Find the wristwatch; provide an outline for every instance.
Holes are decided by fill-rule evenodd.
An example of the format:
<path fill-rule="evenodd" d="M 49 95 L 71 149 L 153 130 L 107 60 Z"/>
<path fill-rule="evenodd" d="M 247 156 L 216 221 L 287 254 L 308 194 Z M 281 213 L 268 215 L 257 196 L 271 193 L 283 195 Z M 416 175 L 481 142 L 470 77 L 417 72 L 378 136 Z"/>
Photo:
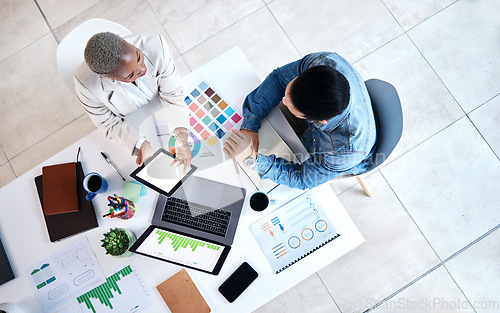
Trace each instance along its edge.
<path fill-rule="evenodd" d="M 248 157 L 244 159 L 243 163 L 245 167 L 250 168 L 254 167 L 256 165 L 257 161 L 257 160 L 250 155 L 249 157 L 248 155 Z"/>

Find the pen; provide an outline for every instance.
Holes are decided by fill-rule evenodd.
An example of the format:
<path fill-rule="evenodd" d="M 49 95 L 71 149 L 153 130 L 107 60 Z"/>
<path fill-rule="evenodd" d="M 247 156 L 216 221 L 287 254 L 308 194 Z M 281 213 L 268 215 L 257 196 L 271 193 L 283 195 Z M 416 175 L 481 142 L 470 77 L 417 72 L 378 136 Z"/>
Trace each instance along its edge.
<path fill-rule="evenodd" d="M 119 172 L 117 168 L 108 158 L 102 151 L 101 153 L 103 157 L 106 161 L 118 174 L 123 180 L 123 181 L 127 181 L 126 180 L 123 175 Z"/>

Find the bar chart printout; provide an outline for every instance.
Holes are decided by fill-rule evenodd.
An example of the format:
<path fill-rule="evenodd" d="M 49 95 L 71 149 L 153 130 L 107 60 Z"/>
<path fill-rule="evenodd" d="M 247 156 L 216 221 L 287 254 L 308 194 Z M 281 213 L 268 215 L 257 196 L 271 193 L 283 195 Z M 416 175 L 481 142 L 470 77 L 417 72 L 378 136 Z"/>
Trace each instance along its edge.
<path fill-rule="evenodd" d="M 111 275 L 107 277 L 106 282 L 91 290 L 77 297 L 76 301 L 78 302 L 80 310 L 85 313 L 90 312 L 96 313 L 105 312 L 124 312 L 138 313 L 143 312 L 153 306 L 154 302 L 147 288 L 132 263 L 128 263 L 117 270 Z"/>
<path fill-rule="evenodd" d="M 177 234 L 161 229 L 155 228 L 139 247 L 137 251 L 166 260 L 185 265 L 196 267 L 196 268 L 212 272 L 219 258 L 223 251 L 223 246 L 214 244 L 204 241 Z"/>

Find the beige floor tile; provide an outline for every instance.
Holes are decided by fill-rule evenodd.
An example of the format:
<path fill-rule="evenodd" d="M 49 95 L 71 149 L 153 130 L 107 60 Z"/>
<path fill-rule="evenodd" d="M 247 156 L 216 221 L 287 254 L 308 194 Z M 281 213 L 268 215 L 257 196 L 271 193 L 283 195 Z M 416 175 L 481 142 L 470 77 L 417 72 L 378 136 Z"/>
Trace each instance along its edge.
<path fill-rule="evenodd" d="M 319 275 L 342 312 L 362 312 L 375 303 L 385 298 L 439 263 L 439 260 L 380 173 L 376 172 L 366 179 L 374 191 L 374 197 L 367 197 L 359 188 L 352 188 L 341 194 L 339 198 L 361 233 L 366 240 L 363 244 L 318 272 Z"/>
<path fill-rule="evenodd" d="M 30 0 L 2 0 L 0 3 L 2 7 L 0 11 L 0 27 L 2 31 L 0 35 L 0 62 L 13 54 L 50 32 L 50 31 L 34 1 Z"/>
<path fill-rule="evenodd" d="M 403 35 L 358 62 L 354 64 L 365 80 L 373 78 L 384 80 L 392 84 L 398 92 L 403 110 L 403 134 L 401 140 L 393 153 L 383 166 L 388 164 L 393 159 L 414 147 L 464 115 L 464 113 L 445 87 L 406 35 Z"/>
<path fill-rule="evenodd" d="M 52 28 L 56 28 L 60 26 L 72 18 L 83 12 L 99 2 L 99 0 L 38 0 L 38 3 Z"/>
<path fill-rule="evenodd" d="M 290 0 L 275 0 L 268 5 L 275 17 L 302 55 L 318 51 L 333 51 L 337 52 L 353 62 L 373 51 L 403 32 L 401 28 L 381 1 L 375 0 L 318 0 L 312 1 Z"/>
<path fill-rule="evenodd" d="M 13 169 L 18 177 L 44 161 L 88 134 L 96 129 L 87 114 L 85 114 L 75 120 L 31 147 L 22 153 L 10 160 Z M 75 152 L 75 159 L 76 157 L 76 150 Z"/>
<path fill-rule="evenodd" d="M 254 311 L 254 313 L 325 313 L 333 313 L 340 312 L 323 284 L 319 278 L 318 275 L 314 274 L 297 285 Z"/>
<path fill-rule="evenodd" d="M 12 57 L 9 62 L 0 63 L 0 72 L 9 73 L 9 81 L 0 85 L 0 136 L 0 141 L 7 156 L 10 159 L 77 118 L 85 112 L 74 97 L 61 81 L 58 75 L 56 64 L 56 42 L 51 33 L 42 38 Z"/>
<path fill-rule="evenodd" d="M 407 30 L 411 28 L 445 8 L 458 0 L 432 0 L 410 1 L 386 0 L 382 0 L 404 29 Z"/>
<path fill-rule="evenodd" d="M 191 71 L 189 67 L 187 65 L 182 57 L 183 56 L 179 56 L 174 59 L 174 61 L 176 65 L 180 76 L 183 77 L 190 73 Z"/>
<path fill-rule="evenodd" d="M 173 43 L 168 33 L 163 27 L 155 13 L 151 8 L 146 0 L 103 0 L 88 10 L 77 16 L 55 30 L 56 37 L 60 40 L 70 32 L 74 28 L 87 20 L 94 18 L 101 18 L 118 23 L 126 27 L 133 33 L 137 33 L 141 32 L 162 34 L 165 38 L 175 57 L 179 56 L 179 52 Z"/>
<path fill-rule="evenodd" d="M 454 279 L 475 309 L 477 313 L 500 313 L 500 261 L 500 230 L 498 229 L 447 263 L 446 266 Z"/>
<path fill-rule="evenodd" d="M 409 213 L 438 254 L 443 260 L 468 244 L 489 230 L 500 222 L 500 212 L 498 208 L 498 187 L 500 180 L 500 162 L 468 119 L 464 117 L 449 127 L 385 167 L 381 171 Z"/>
<path fill-rule="evenodd" d="M 474 313 L 472 307 L 444 267 L 440 267 L 414 284 L 410 286 L 387 301 L 383 303 L 377 308 L 370 312 L 377 313 L 399 313 L 403 312 L 422 313 Z"/>
<path fill-rule="evenodd" d="M 473 1 L 466 0 L 455 3 L 445 10 L 437 14 L 408 32 L 411 38 L 461 106 L 468 112 L 500 93 L 500 42 L 497 31 L 500 27 L 500 20 L 494 12 L 500 12 L 500 1 L 482 0 Z"/>
<path fill-rule="evenodd" d="M 16 179 L 16 176 L 10 164 L 9 163 L 5 163 L 1 165 L 0 166 L 0 188 L 4 187 L 5 186 Z"/>
<path fill-rule="evenodd" d="M 156 12 L 160 20 L 171 36 L 180 53 L 182 54 L 219 32 L 263 6 L 263 2 L 259 0 L 240 1 L 236 0 L 216 1 L 193 1 L 187 2 L 183 0 L 173 0 L 168 2 L 161 0 L 149 0 L 149 2 Z"/>
<path fill-rule="evenodd" d="M 500 156 L 500 134 L 499 130 L 500 120 L 500 96 L 496 97 L 480 107 L 469 114 L 469 116 L 474 124 L 499 158 Z"/>
<path fill-rule="evenodd" d="M 300 56 L 271 14 L 268 9 L 264 7 L 255 12 L 202 43 L 183 55 L 184 58 L 191 69 L 195 69 L 233 47 L 238 45 L 254 68 L 259 77 L 263 79 L 275 68 L 296 60 L 301 57 Z M 267 36 L 261 36 L 264 32 Z"/>
<path fill-rule="evenodd" d="M 0 144 L 0 165 L 2 165 L 8 161 L 7 156 L 6 156 L 4 151 L 3 150 L 3 149 Z"/>

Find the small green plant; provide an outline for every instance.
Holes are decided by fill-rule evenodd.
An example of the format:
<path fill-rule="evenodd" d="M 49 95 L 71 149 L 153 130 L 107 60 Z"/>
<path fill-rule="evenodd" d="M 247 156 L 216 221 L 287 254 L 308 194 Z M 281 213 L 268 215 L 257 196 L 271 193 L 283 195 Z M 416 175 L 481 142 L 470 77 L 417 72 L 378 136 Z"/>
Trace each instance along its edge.
<path fill-rule="evenodd" d="M 111 230 L 108 232 L 103 234 L 105 238 L 101 240 L 102 244 L 101 246 L 105 248 L 106 254 L 110 254 L 114 256 L 119 256 L 125 254 L 128 250 L 130 246 L 130 238 L 125 229 L 120 229 L 116 228 Z"/>

